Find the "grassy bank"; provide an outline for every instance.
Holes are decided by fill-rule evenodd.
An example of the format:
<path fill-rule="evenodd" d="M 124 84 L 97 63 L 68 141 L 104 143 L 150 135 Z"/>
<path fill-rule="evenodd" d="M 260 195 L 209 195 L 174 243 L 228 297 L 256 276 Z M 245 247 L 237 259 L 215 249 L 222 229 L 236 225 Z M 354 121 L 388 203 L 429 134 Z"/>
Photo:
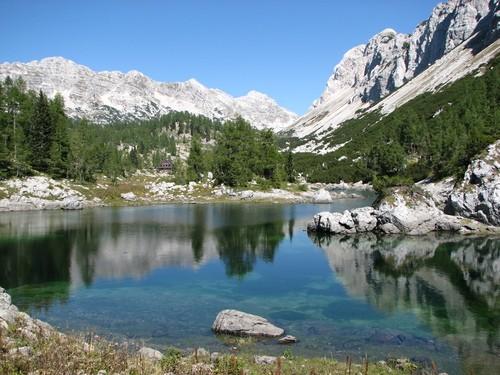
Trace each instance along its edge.
<path fill-rule="evenodd" d="M 184 353 L 175 349 L 167 349 L 162 359 L 154 359 L 139 354 L 135 348 L 126 344 L 117 344 L 101 339 L 90 340 L 84 337 L 63 335 L 56 332 L 40 332 L 28 340 L 19 326 L 12 325 L 7 332 L 0 330 L 0 374 L 5 375 L 30 374 L 48 375 L 73 374 L 103 375 L 108 374 L 147 375 L 174 374 L 212 375 L 269 374 L 279 375 L 284 374 L 370 374 L 374 375 L 389 374 L 395 375 L 412 374 L 418 368 L 409 362 L 401 359 L 392 361 L 372 363 L 366 360 L 361 363 L 354 363 L 349 359 L 340 362 L 333 359 L 323 358 L 310 358 L 294 357 L 286 349 L 283 356 L 268 364 L 258 364 L 253 356 L 229 354 L 214 355 L 200 349 L 192 353 Z"/>

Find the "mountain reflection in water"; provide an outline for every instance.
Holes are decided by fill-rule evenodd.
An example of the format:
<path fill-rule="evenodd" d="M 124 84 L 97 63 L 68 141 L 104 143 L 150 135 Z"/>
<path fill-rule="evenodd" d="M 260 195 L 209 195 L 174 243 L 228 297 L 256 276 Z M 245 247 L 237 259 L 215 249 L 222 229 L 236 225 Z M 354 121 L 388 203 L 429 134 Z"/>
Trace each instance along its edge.
<path fill-rule="evenodd" d="M 224 345 L 209 330 L 214 317 L 222 308 L 236 308 L 268 317 L 301 340 L 293 347 L 294 353 L 308 355 L 334 355 L 343 359 L 347 353 L 382 360 L 386 355 L 413 356 L 426 361 L 434 360 L 449 373 L 490 374 L 492 369 L 500 370 L 500 238 L 435 235 L 415 237 L 393 236 L 308 236 L 304 231 L 307 222 L 317 211 L 343 209 L 366 205 L 371 199 L 347 200 L 328 205 L 216 204 L 84 210 L 79 212 L 43 212 L 0 214 L 0 285 L 9 291 L 20 308 L 63 329 L 92 330 L 105 334 L 143 340 L 157 347 L 202 345 L 223 351 Z M 282 353 L 283 347 L 256 342 L 253 350 L 274 354 Z"/>
<path fill-rule="evenodd" d="M 468 237 L 448 235 L 433 235 L 413 237 L 405 236 L 378 236 L 371 234 L 358 236 L 311 236 L 312 241 L 324 251 L 331 268 L 350 294 L 364 299 L 381 311 L 390 312 L 405 310 L 413 312 L 428 326 L 436 337 L 443 337 L 467 355 L 466 369 L 475 373 L 482 373 L 493 368 L 500 369 L 500 238 Z"/>
<path fill-rule="evenodd" d="M 174 206 L 167 206 L 161 210 L 150 210 L 146 214 L 129 209 L 100 211 L 92 210 L 61 215 L 57 212 L 17 213 L 0 217 L 0 285 L 8 289 L 24 285 L 52 282 L 68 282 L 66 291 L 61 290 L 57 297 L 63 299 L 67 297 L 70 284 L 90 286 L 95 278 L 142 277 L 157 268 L 176 266 L 197 268 L 213 259 L 219 258 L 224 264 L 228 276 L 244 277 L 253 267 L 258 258 L 272 263 L 276 249 L 285 236 L 285 230 L 293 233 L 294 220 L 284 221 L 284 211 L 290 209 L 280 205 L 264 206 L 255 211 L 252 206 L 234 205 L 192 205 L 189 210 Z"/>

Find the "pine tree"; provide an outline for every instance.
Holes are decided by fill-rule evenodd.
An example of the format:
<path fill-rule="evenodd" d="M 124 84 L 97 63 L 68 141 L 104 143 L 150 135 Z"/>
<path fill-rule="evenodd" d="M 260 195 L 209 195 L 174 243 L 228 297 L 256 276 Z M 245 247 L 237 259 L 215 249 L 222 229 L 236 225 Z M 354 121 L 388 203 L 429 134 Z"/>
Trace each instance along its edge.
<path fill-rule="evenodd" d="M 49 171 L 52 176 L 58 178 L 67 177 L 69 169 L 69 160 L 70 148 L 67 124 L 68 120 L 64 112 L 64 99 L 58 94 L 50 103 L 50 108 L 53 127 L 53 133 L 50 151 L 50 158 Z"/>
<path fill-rule="evenodd" d="M 290 149 L 287 153 L 286 160 L 285 169 L 287 180 L 287 181 L 291 183 L 295 182 L 296 178 L 295 177 L 295 170 L 294 163 L 293 154 L 291 150 Z"/>
<path fill-rule="evenodd" d="M 54 126 L 50 111 L 49 102 L 45 94 L 41 90 L 37 97 L 33 114 L 29 136 L 29 140 L 31 151 L 34 156 L 32 163 L 33 167 L 38 170 L 44 172 L 48 171 L 50 164 L 50 153 L 52 145 L 54 133 Z"/>
<path fill-rule="evenodd" d="M 258 133 L 257 148 L 257 152 L 258 158 L 256 158 L 256 167 L 255 172 L 259 175 L 267 180 L 272 180 L 276 182 L 280 181 L 279 171 L 280 155 L 275 143 L 274 135 L 271 130 L 265 130 Z"/>
<path fill-rule="evenodd" d="M 200 181 L 201 177 L 205 172 L 205 168 L 202 149 L 200 138 L 197 135 L 192 138 L 191 143 L 189 156 L 187 162 L 187 178 L 191 181 Z"/>

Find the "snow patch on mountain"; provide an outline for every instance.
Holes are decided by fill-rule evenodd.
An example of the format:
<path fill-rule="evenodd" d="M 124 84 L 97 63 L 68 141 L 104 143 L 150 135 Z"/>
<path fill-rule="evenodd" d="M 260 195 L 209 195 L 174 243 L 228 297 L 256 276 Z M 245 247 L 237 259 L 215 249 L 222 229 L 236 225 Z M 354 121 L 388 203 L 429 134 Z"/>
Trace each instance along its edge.
<path fill-rule="evenodd" d="M 87 67 L 61 57 L 51 57 L 26 63 L 17 62 L 0 64 L 0 79 L 9 76 L 13 78 L 22 77 L 26 82 L 29 89 L 42 90 L 52 98 L 57 92 L 63 96 L 69 117 L 86 118 L 96 122 L 105 123 L 115 120 L 148 119 L 173 111 L 185 111 L 221 120 L 232 119 L 240 115 L 258 129 L 267 128 L 277 131 L 284 129 L 297 119 L 297 115 L 281 107 L 272 99 L 266 95 L 252 90 L 246 96 L 234 97 L 220 90 L 208 88 L 193 78 L 185 82 L 169 83 L 154 81 L 138 71 L 134 70 L 124 73 L 117 71 L 109 71 L 95 72 Z"/>

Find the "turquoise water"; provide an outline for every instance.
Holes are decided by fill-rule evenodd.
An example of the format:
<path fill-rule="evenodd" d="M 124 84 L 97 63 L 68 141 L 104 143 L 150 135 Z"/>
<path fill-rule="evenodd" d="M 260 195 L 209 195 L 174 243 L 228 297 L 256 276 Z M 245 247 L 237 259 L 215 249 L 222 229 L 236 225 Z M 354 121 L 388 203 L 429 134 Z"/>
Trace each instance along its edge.
<path fill-rule="evenodd" d="M 500 370 L 500 239 L 451 236 L 400 237 L 394 236 L 309 237 L 304 229 L 313 214 L 323 210 L 342 210 L 371 203 L 368 197 L 364 199 L 339 201 L 330 205 L 215 204 L 93 209 L 76 212 L 43 212 L 5 213 L 0 215 L 0 284 L 10 292 L 19 308 L 64 330 L 91 332 L 118 340 L 130 339 L 161 348 L 172 345 L 183 348 L 202 346 L 211 350 L 226 351 L 233 346 L 244 352 L 278 354 L 289 348 L 294 354 L 334 356 L 343 359 L 348 355 L 375 360 L 406 356 L 423 363 L 435 362 L 450 374 L 461 373 L 487 374 Z M 264 316 L 300 339 L 300 343 L 285 348 L 272 340 L 239 341 L 215 336 L 210 329 L 217 312 L 226 308 L 233 308 Z"/>

